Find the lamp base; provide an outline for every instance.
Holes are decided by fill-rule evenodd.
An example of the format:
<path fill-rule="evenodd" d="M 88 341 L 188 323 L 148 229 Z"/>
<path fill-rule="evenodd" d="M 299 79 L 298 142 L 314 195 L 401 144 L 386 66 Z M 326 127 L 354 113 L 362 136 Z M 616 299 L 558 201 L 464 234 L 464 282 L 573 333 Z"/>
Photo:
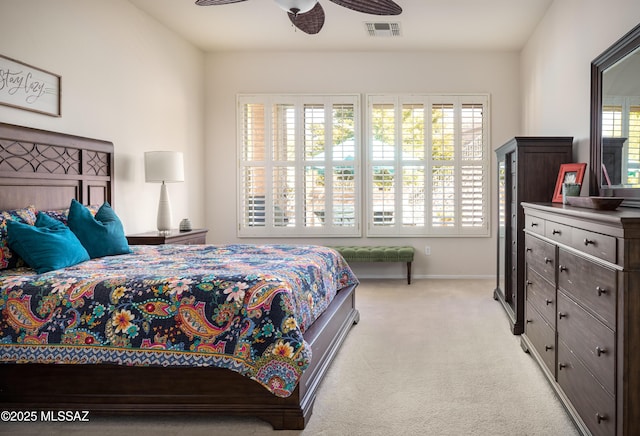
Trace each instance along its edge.
<path fill-rule="evenodd" d="M 167 188 L 165 183 L 163 182 L 161 186 L 161 190 L 158 208 L 157 221 L 157 228 L 159 232 L 167 232 L 171 230 L 172 217 L 169 197 Z"/>

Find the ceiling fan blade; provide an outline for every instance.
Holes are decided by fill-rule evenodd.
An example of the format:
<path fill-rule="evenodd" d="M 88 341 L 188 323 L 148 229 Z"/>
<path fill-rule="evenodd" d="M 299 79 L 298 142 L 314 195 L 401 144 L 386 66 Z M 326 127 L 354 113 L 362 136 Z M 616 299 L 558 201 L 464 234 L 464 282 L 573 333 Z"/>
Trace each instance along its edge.
<path fill-rule="evenodd" d="M 392 0 L 329 0 L 339 5 L 359 12 L 376 15 L 398 15 L 402 13 L 402 8 Z"/>
<path fill-rule="evenodd" d="M 219 5 L 230 4 L 245 1 L 247 0 L 196 0 L 195 4 L 201 6 Z"/>
<path fill-rule="evenodd" d="M 305 13 L 301 13 L 295 14 L 291 12 L 288 12 L 289 19 L 293 23 L 295 27 L 308 34 L 317 34 L 322 29 L 325 19 L 325 13 L 320 3 L 317 3 L 312 9 Z"/>

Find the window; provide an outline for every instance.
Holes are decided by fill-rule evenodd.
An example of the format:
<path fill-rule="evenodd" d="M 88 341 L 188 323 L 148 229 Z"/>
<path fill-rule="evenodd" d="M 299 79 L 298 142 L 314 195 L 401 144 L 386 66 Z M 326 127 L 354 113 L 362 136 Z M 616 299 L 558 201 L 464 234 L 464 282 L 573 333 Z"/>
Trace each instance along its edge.
<path fill-rule="evenodd" d="M 361 221 L 366 221 L 368 236 L 489 236 L 489 124 L 487 95 L 372 95 L 367 97 L 367 147 L 361 147 L 359 95 L 238 95 L 239 181 L 238 236 L 361 236 Z M 366 199 L 365 220 L 361 220 L 361 205 L 360 193 L 362 180 L 366 181 L 363 191 Z M 366 177 L 361 177 L 361 149 L 366 153 Z"/>
<path fill-rule="evenodd" d="M 240 95 L 238 99 L 239 147 L 239 236 L 360 236 L 360 108 L 358 95 Z"/>
<path fill-rule="evenodd" d="M 489 162 L 488 95 L 439 96 L 421 95 L 402 96 L 371 95 L 367 97 L 368 143 L 366 186 L 367 212 L 367 231 L 369 236 L 489 236 Z"/>

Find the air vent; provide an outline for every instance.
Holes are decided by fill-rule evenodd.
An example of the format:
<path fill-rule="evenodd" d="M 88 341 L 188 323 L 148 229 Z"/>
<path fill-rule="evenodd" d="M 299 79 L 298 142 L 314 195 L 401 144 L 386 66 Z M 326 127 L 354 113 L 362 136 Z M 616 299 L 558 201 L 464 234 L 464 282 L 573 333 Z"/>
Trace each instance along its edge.
<path fill-rule="evenodd" d="M 396 22 L 366 22 L 365 24 L 369 36 L 374 37 L 396 37 L 401 35 L 400 30 L 400 23 Z"/>

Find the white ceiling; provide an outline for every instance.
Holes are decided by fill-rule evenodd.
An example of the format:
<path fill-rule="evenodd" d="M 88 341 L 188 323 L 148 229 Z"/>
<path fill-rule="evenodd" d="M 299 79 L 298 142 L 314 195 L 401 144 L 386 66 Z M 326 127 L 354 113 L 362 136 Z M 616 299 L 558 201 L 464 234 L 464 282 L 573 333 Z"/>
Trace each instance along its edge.
<path fill-rule="evenodd" d="M 328 0 L 319 0 L 326 13 L 325 25 L 318 35 L 308 35 L 294 28 L 283 10 L 273 0 L 250 0 L 233 4 L 203 7 L 195 5 L 195 0 L 128 0 L 133 4 L 185 38 L 204 51 L 300 51 L 379 51 L 392 50 L 497 50 L 516 51 L 522 48 L 553 0 L 395 0 L 403 9 L 402 15 L 389 17 L 364 14 L 337 5 Z M 381 22 L 400 22 L 401 37 L 370 37 L 364 28 L 367 21 Z"/>

